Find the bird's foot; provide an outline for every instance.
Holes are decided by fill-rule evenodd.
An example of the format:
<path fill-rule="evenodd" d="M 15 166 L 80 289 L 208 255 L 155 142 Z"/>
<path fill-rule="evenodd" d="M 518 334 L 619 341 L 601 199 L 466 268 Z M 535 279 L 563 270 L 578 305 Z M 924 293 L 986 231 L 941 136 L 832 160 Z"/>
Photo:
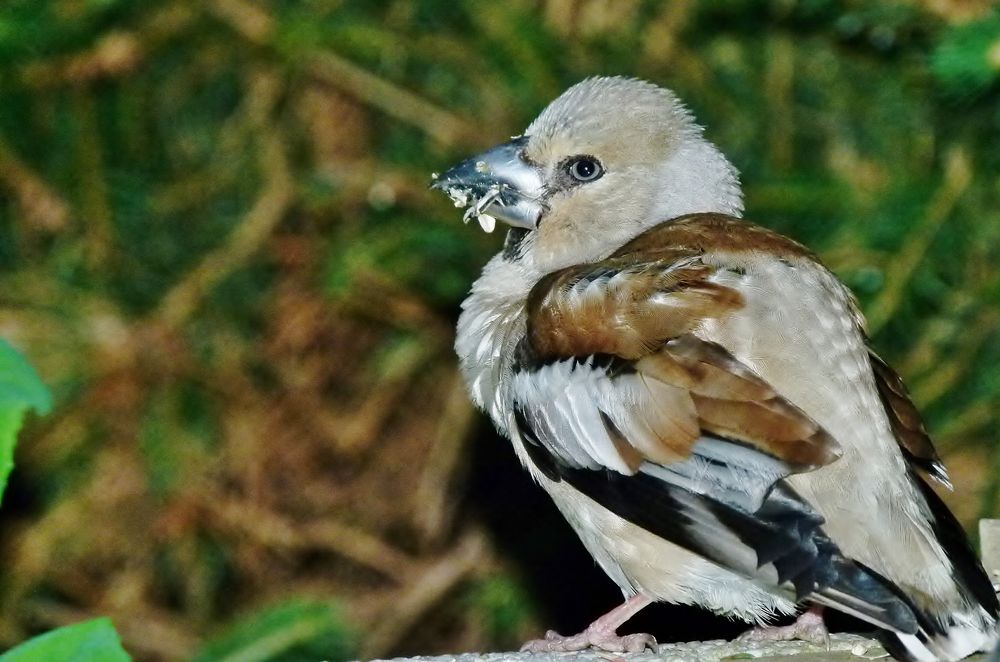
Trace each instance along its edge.
<path fill-rule="evenodd" d="M 544 638 L 526 642 L 520 649 L 524 652 L 568 652 L 579 651 L 590 647 L 603 651 L 618 653 L 637 653 L 649 648 L 655 652 L 657 648 L 657 643 L 654 637 L 648 634 L 631 634 L 623 636 L 617 635 L 615 631 L 592 626 L 582 632 L 571 636 L 564 636 L 550 630 L 546 633 Z"/>
<path fill-rule="evenodd" d="M 543 639 L 529 641 L 521 647 L 521 651 L 530 652 L 572 652 L 590 648 L 613 653 L 641 652 L 648 647 L 657 652 L 657 644 L 655 638 L 648 634 L 634 634 L 622 636 L 617 635 L 617 629 L 638 612 L 653 601 L 649 596 L 639 593 L 627 598 L 624 602 L 596 620 L 581 633 L 570 636 L 564 636 L 549 630 Z"/>
<path fill-rule="evenodd" d="M 822 608 L 811 608 L 799 616 L 793 624 L 785 626 L 770 626 L 756 627 L 740 635 L 739 640 L 744 641 L 783 641 L 800 640 L 826 647 L 829 643 L 829 632 L 824 623 L 822 615 Z"/>

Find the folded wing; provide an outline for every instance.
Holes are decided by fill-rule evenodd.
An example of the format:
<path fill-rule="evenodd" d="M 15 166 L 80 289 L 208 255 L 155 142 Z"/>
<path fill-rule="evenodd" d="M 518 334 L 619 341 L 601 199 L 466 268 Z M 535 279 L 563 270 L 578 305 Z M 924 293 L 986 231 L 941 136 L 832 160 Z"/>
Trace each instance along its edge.
<path fill-rule="evenodd" d="M 823 519 L 782 480 L 791 474 L 815 469 L 838 459 L 839 444 L 806 414 L 786 400 L 725 349 L 698 336 L 703 323 L 742 307 L 741 294 L 712 280 L 717 268 L 703 264 L 696 252 L 678 251 L 659 251 L 654 260 L 637 260 L 635 254 L 562 270 L 542 279 L 529 297 L 527 333 L 520 346 L 513 382 L 517 433 L 533 461 L 551 480 L 566 482 L 626 520 L 772 589 L 830 605 L 893 631 L 911 633 L 918 627 L 910 607 L 881 576 L 844 557 L 822 530 Z"/>

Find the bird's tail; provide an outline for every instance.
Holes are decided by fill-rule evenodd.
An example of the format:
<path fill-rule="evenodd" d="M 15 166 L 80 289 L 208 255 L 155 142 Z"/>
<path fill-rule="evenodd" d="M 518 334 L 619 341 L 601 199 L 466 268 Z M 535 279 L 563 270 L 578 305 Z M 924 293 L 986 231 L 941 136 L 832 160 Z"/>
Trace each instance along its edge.
<path fill-rule="evenodd" d="M 878 637 L 892 657 L 907 662 L 954 662 L 979 652 L 989 651 L 997 645 L 997 619 L 981 605 L 970 606 L 965 610 L 943 616 L 918 607 L 890 581 L 860 563 L 841 558 L 833 558 L 832 565 L 836 571 L 836 580 L 808 596 L 809 600 L 854 616 L 880 628 Z M 990 662 L 1000 662 L 1000 652 L 995 659 Z"/>
<path fill-rule="evenodd" d="M 913 476 L 925 493 L 933 530 L 952 566 L 952 576 L 961 598 L 958 609 L 932 605 L 906 593 L 902 588 L 870 567 L 846 556 L 822 529 L 823 519 L 796 510 L 797 495 L 783 483 L 774 485 L 765 505 L 755 514 L 755 522 L 780 521 L 789 525 L 784 529 L 797 531 L 799 544 L 789 546 L 786 539 L 775 537 L 773 544 L 755 538 L 755 548 L 758 564 L 774 566 L 781 584 L 794 586 L 797 600 L 807 600 L 852 615 L 877 627 L 886 649 L 896 658 L 905 662 L 955 662 L 976 653 L 990 651 L 997 643 L 999 605 L 993 587 L 959 524 L 933 491 L 917 477 Z M 738 522 L 727 520 L 736 531 Z"/>
<path fill-rule="evenodd" d="M 921 630 L 916 637 L 897 637 L 898 643 L 914 660 L 957 660 L 979 652 L 988 652 L 998 644 L 1000 608 L 995 590 L 959 523 L 937 495 L 922 478 L 914 473 L 911 477 L 919 487 L 931 512 L 933 531 L 945 551 L 953 569 L 953 576 L 960 591 L 969 603 L 962 612 L 940 613 L 916 612 L 921 624 Z"/>
<path fill-rule="evenodd" d="M 813 599 L 859 617 L 881 628 L 884 646 L 895 658 L 911 662 L 953 662 L 980 652 L 994 651 L 992 662 L 1000 662 L 998 619 L 1000 611 L 996 592 L 960 525 L 940 499 L 918 475 L 912 475 L 913 480 L 920 488 L 930 511 L 933 531 L 951 563 L 953 579 L 965 603 L 960 610 L 931 609 L 919 606 L 897 586 L 855 561 L 838 569 L 837 580 L 816 594 Z M 894 600 L 886 596 L 886 589 L 896 595 Z"/>
<path fill-rule="evenodd" d="M 943 618 L 920 613 L 921 626 L 915 634 L 905 634 L 887 631 L 882 636 L 883 643 L 888 651 L 897 659 L 918 662 L 958 661 L 976 653 L 989 651 L 997 646 L 996 621 L 983 611 L 979 613 L 956 613 Z"/>

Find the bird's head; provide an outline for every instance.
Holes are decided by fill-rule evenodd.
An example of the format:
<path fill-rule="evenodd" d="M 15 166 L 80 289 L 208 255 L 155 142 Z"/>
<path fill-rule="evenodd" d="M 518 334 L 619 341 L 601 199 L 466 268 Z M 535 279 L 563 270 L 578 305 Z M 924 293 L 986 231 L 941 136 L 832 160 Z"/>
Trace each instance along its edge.
<path fill-rule="evenodd" d="M 485 231 L 492 231 L 497 219 L 511 226 L 505 254 L 545 273 L 571 264 L 601 259 L 643 231 L 663 221 L 693 212 L 719 212 L 739 216 L 743 208 L 737 171 L 719 151 L 703 137 L 701 128 L 672 92 L 643 81 L 617 76 L 585 79 L 559 96 L 531 123 L 524 134 L 462 162 L 436 178 L 432 186 L 447 193 L 458 206 L 468 206 L 464 219 L 477 218 Z"/>

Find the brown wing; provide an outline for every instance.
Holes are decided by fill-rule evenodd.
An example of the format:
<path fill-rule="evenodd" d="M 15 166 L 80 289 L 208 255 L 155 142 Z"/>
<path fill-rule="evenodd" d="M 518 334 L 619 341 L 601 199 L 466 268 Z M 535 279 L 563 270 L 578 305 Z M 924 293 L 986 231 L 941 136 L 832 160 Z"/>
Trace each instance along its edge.
<path fill-rule="evenodd" d="M 523 412 L 545 445 L 576 466 L 604 465 L 625 473 L 634 472 L 644 460 L 666 465 L 689 457 L 695 444 L 707 435 L 736 442 L 784 462 L 795 471 L 809 470 L 836 460 L 840 453 L 837 443 L 807 415 L 777 394 L 768 384 L 719 345 L 698 338 L 697 331 L 706 320 L 726 315 L 744 305 L 739 293 L 711 280 L 716 268 L 703 264 L 691 250 L 658 251 L 654 260 L 642 261 L 641 251 L 592 265 L 579 265 L 551 274 L 536 285 L 528 300 L 527 334 L 520 348 L 518 381 Z M 605 364 L 593 357 L 605 357 Z"/>
<path fill-rule="evenodd" d="M 925 428 L 921 415 L 913 403 L 905 386 L 898 374 L 873 351 L 869 349 L 869 356 L 878 392 L 893 431 L 901 450 L 910 462 L 924 471 L 947 487 L 951 486 L 946 470 L 937 453 L 932 441 Z"/>
<path fill-rule="evenodd" d="M 700 213 L 680 217 L 651 229 L 625 245 L 603 262 L 566 268 L 546 276 L 532 290 L 528 300 L 529 342 L 539 361 L 598 352 L 629 358 L 641 356 L 658 347 L 660 341 L 689 332 L 706 319 L 719 317 L 743 306 L 743 298 L 738 292 L 712 282 L 711 277 L 715 270 L 699 261 L 706 249 L 731 253 L 765 251 L 778 257 L 813 256 L 807 249 L 787 237 L 743 220 L 720 214 Z"/>
<path fill-rule="evenodd" d="M 742 297 L 735 291 L 708 280 L 714 270 L 694 258 L 672 255 L 680 260 L 662 259 L 637 263 L 633 260 L 618 258 L 592 265 L 582 265 L 555 272 L 544 278 L 532 289 L 528 299 L 528 346 L 535 361 L 548 361 L 575 356 L 606 354 L 633 360 L 647 354 L 667 339 L 690 331 L 704 320 L 723 315 L 743 305 Z"/>
<path fill-rule="evenodd" d="M 743 442 L 802 469 L 813 468 L 830 463 L 840 456 L 839 445 L 814 421 L 799 409 L 780 396 L 752 371 L 720 346 L 688 334 L 667 341 L 659 351 L 638 361 L 637 367 L 641 373 L 686 387 L 694 403 L 700 429 L 714 435 Z"/>

